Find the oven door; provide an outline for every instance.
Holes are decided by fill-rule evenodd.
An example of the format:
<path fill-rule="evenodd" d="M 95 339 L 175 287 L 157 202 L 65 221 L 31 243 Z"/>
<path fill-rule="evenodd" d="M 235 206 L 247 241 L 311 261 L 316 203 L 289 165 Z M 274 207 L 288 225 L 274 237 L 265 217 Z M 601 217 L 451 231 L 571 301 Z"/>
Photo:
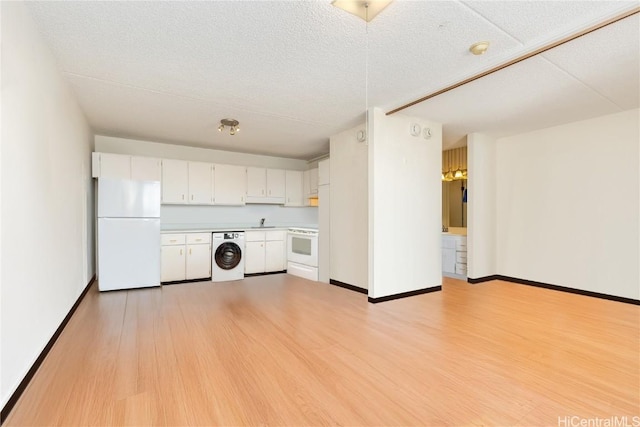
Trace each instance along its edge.
<path fill-rule="evenodd" d="M 288 255 L 287 260 L 291 262 L 307 265 L 308 266 L 317 267 L 318 262 L 317 245 L 317 235 L 299 234 L 289 231 L 288 234 L 288 243 L 287 247 Z"/>

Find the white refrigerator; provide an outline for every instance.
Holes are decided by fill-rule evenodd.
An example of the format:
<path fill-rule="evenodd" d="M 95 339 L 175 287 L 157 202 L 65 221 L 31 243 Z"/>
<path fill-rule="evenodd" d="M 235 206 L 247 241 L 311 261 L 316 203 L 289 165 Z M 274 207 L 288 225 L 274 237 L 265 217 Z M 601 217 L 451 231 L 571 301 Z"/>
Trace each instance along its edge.
<path fill-rule="evenodd" d="M 159 181 L 144 181 L 120 179 L 98 178 L 98 285 L 100 291 L 160 286 L 160 214 L 161 192 Z"/>

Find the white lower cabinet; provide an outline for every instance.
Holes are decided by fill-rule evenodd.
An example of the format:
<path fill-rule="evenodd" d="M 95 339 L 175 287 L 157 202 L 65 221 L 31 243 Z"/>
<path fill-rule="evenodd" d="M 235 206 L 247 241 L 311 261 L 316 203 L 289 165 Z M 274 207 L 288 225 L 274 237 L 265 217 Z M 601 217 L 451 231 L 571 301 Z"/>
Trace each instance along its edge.
<path fill-rule="evenodd" d="M 467 272 L 467 253 L 466 236 L 458 235 L 442 235 L 442 269 L 443 275 L 449 275 L 466 276 Z"/>
<path fill-rule="evenodd" d="M 286 232 L 283 230 L 257 231 L 245 231 L 245 274 L 250 274 L 281 271 L 285 270 L 285 261 L 286 253 L 285 242 Z"/>
<path fill-rule="evenodd" d="M 204 279 L 211 277 L 211 233 L 187 233 L 183 234 L 162 234 L 161 263 L 161 282 L 168 282 L 185 280 Z"/>
<path fill-rule="evenodd" d="M 256 241 L 245 241 L 245 274 L 264 273 L 265 271 L 265 244 L 264 240 Z M 247 237 L 247 233 L 245 233 L 245 240 Z"/>
<path fill-rule="evenodd" d="M 283 238 L 283 240 L 265 240 L 265 271 L 268 272 L 282 271 L 285 270 L 285 255 L 284 247 L 285 243 Z"/>
<path fill-rule="evenodd" d="M 186 258 L 185 249 L 185 245 L 168 246 L 163 245 L 161 249 L 161 282 L 167 282 L 185 280 L 185 262 Z"/>

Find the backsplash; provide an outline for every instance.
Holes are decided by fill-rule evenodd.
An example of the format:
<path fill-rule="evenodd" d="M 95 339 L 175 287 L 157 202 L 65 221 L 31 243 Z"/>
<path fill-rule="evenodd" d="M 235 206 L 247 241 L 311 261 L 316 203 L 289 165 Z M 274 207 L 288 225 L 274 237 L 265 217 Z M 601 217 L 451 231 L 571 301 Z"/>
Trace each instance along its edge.
<path fill-rule="evenodd" d="M 178 226 L 182 225 L 205 226 L 216 225 L 221 227 L 250 226 L 259 226 L 261 218 L 265 218 L 265 226 L 307 226 L 318 225 L 318 207 L 286 207 L 274 205 L 251 204 L 244 206 L 201 206 L 161 205 L 161 218 L 162 228 L 169 228 L 173 225 Z"/>

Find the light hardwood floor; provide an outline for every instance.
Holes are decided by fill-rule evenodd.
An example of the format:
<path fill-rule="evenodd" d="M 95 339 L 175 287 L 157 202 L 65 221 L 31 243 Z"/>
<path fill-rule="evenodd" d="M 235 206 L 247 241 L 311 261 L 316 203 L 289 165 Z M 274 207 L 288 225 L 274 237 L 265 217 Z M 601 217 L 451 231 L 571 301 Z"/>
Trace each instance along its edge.
<path fill-rule="evenodd" d="M 363 294 L 286 275 L 271 275 L 224 283 L 202 282 L 142 290 L 99 293 L 94 284 L 4 425 L 328 425 L 558 425 L 559 417 L 603 418 L 640 415 L 640 307 L 626 304 L 497 281 L 474 285 L 445 278 L 442 291 L 371 305 Z"/>

